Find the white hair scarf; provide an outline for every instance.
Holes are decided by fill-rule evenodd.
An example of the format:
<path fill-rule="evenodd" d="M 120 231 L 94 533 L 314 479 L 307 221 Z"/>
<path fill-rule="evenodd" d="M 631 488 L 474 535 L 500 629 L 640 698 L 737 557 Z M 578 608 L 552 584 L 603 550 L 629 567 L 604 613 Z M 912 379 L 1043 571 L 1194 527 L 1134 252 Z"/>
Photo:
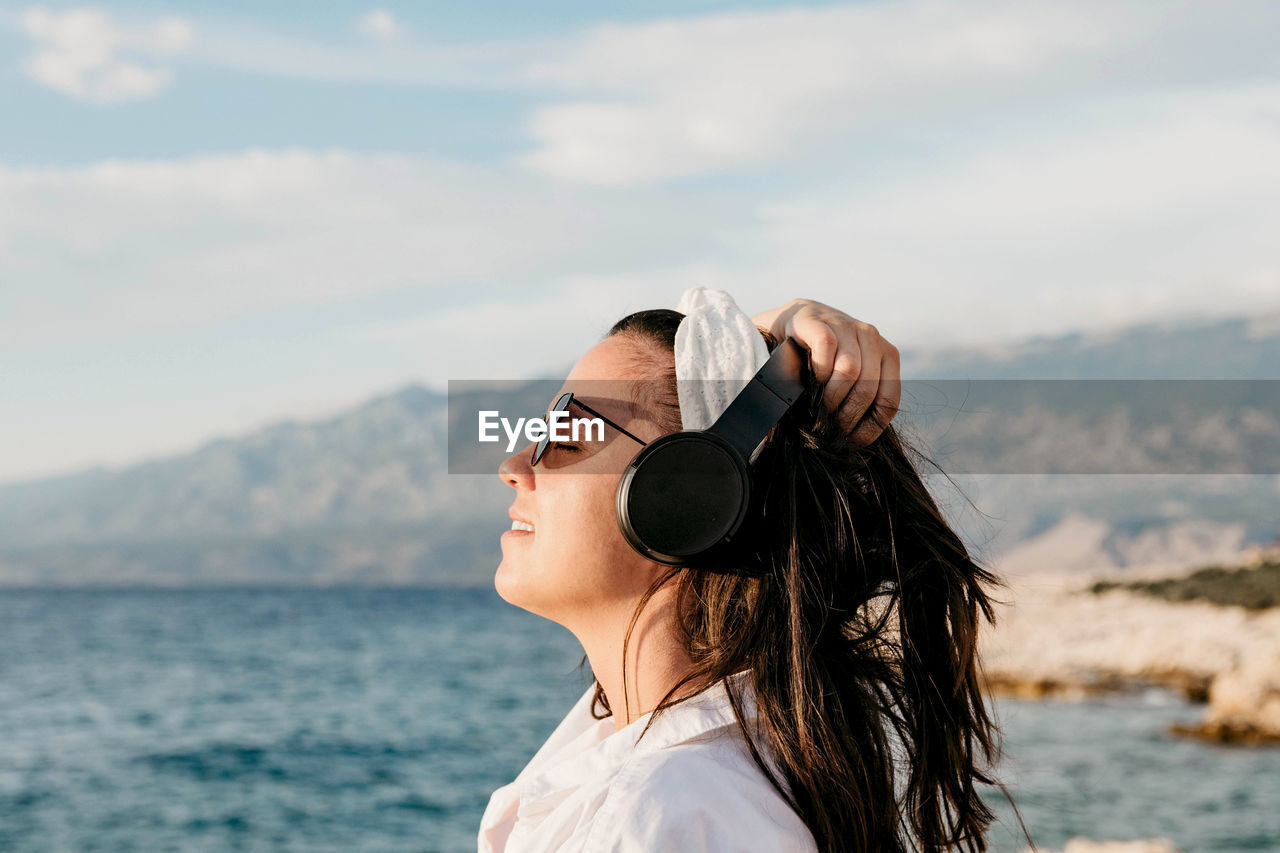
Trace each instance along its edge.
<path fill-rule="evenodd" d="M 683 430 L 704 430 L 712 425 L 768 359 L 769 353 L 763 337 L 750 317 L 743 312 L 728 293 L 696 286 L 684 292 L 677 309 L 685 315 L 678 327 L 675 340 L 675 360 L 678 396 Z"/>

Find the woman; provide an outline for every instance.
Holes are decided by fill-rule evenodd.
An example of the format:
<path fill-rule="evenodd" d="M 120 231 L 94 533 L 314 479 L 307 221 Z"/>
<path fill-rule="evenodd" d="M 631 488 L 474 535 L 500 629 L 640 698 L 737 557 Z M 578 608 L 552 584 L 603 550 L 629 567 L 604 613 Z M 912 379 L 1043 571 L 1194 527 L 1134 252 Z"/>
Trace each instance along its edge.
<path fill-rule="evenodd" d="M 887 420 L 897 407 L 897 353 L 873 328 L 818 303 L 799 301 L 757 318 L 770 348 L 789 335 L 810 351 L 803 398 L 784 416 L 754 460 L 751 477 L 759 496 L 745 527 L 750 541 L 742 572 L 689 569 L 652 563 L 627 544 L 615 518 L 615 494 L 621 472 L 643 443 L 683 428 L 676 378 L 678 311 L 645 311 L 624 318 L 576 363 L 564 385 L 611 425 L 604 443 L 551 444 L 535 468 L 530 447 L 504 460 L 499 473 L 517 492 L 495 584 L 504 600 L 563 624 L 581 641 L 596 680 L 514 782 L 494 792 L 481 824 L 479 850 L 878 851 L 986 849 L 984 833 L 993 816 L 976 791 L 996 753 L 995 732 L 979 694 L 975 641 L 980 615 L 991 616 L 984 585 L 993 582 L 945 522 Z"/>

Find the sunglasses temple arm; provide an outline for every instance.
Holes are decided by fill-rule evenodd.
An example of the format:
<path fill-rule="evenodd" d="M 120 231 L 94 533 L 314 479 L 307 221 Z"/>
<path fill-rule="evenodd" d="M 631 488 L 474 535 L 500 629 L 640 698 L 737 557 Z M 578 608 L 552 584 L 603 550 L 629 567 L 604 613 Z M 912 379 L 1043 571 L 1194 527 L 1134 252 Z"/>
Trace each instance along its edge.
<path fill-rule="evenodd" d="M 647 442 L 640 439 L 609 419 L 605 416 L 588 406 L 575 397 L 572 402 L 578 405 L 589 413 L 601 419 L 607 424 L 638 443 L 642 446 L 647 446 Z"/>

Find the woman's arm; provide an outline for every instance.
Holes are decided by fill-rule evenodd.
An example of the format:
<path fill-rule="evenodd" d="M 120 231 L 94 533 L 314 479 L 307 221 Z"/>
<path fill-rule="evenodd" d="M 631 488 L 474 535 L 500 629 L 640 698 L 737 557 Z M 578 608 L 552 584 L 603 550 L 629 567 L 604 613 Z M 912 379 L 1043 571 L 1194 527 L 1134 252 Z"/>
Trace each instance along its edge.
<path fill-rule="evenodd" d="M 828 408 L 838 412 L 840 419 L 851 432 L 851 439 L 856 447 L 863 447 L 874 441 L 897 413 L 901 395 L 899 352 L 895 346 L 881 336 L 875 327 L 827 305 L 809 299 L 794 299 L 787 304 L 756 315 L 752 318 L 756 325 L 767 329 L 778 338 L 793 337 L 810 352 L 810 359 L 816 378 L 825 384 L 823 399 Z"/>

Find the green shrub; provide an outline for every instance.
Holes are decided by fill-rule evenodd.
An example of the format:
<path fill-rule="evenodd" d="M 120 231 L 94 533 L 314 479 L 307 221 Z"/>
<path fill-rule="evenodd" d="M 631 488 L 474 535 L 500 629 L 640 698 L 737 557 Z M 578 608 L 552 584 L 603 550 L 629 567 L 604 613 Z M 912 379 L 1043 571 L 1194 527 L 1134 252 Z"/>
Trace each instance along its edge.
<path fill-rule="evenodd" d="M 1240 606 L 1254 611 L 1280 606 L 1280 562 L 1265 562 L 1257 566 L 1238 568 L 1211 566 L 1200 569 L 1184 577 L 1168 578 L 1151 581 L 1123 582 L 1107 581 L 1094 584 L 1090 589 L 1095 594 L 1118 588 L 1130 590 L 1177 602 L 1199 600 L 1221 605 Z"/>

